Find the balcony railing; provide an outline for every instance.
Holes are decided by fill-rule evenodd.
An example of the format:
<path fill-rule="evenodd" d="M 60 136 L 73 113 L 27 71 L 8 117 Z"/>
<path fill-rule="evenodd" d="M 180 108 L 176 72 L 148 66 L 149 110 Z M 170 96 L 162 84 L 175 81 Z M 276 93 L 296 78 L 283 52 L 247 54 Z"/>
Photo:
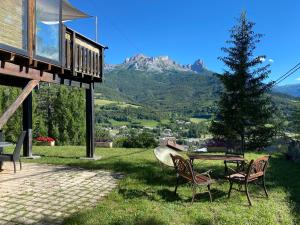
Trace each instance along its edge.
<path fill-rule="evenodd" d="M 73 75 L 76 76 L 85 75 L 94 77 L 101 78 L 102 76 L 103 67 L 104 47 L 91 40 L 69 28 L 65 28 L 65 36 L 64 59 L 64 63 L 65 69 L 70 70 Z"/>

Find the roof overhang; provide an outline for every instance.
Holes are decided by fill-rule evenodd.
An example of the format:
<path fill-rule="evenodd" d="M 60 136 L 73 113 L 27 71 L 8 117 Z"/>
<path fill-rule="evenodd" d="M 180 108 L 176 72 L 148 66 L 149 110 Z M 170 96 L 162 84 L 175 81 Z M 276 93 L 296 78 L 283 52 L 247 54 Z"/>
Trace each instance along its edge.
<path fill-rule="evenodd" d="M 72 20 L 79 19 L 88 18 L 93 17 L 74 7 L 68 0 L 61 0 L 61 4 L 60 4 L 60 0 L 40 0 L 41 9 L 40 7 L 40 9 L 42 13 L 39 16 L 42 21 L 46 23 L 58 23 L 57 18 L 59 18 L 60 10 L 60 6 L 62 7 L 62 22 L 70 21 Z"/>

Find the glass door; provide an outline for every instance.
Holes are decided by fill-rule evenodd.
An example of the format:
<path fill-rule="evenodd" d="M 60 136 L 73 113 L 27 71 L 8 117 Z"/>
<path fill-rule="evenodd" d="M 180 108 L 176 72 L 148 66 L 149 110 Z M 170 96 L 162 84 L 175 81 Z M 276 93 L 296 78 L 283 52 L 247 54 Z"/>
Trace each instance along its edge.
<path fill-rule="evenodd" d="M 38 57 L 57 64 L 61 61 L 61 56 L 60 52 L 61 46 L 61 10 L 62 12 L 61 5 L 61 0 L 36 0 L 36 44 L 35 55 Z"/>

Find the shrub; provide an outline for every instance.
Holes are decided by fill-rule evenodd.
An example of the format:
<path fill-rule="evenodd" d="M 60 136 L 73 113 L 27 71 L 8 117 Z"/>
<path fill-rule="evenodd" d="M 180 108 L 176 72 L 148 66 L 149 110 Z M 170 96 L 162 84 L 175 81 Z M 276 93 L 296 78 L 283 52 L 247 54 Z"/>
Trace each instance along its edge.
<path fill-rule="evenodd" d="M 288 147 L 287 158 L 292 160 L 295 161 L 300 162 L 300 142 L 298 141 L 291 141 Z"/>
<path fill-rule="evenodd" d="M 115 140 L 114 142 L 115 146 L 119 147 L 132 148 L 150 148 L 155 147 L 159 144 L 158 143 L 153 134 L 148 132 L 145 132 L 145 131 L 141 133 L 132 132 L 125 137 L 116 139 Z"/>
<path fill-rule="evenodd" d="M 115 138 L 113 142 L 114 147 L 121 147 L 119 148 L 124 147 L 124 143 L 127 139 L 127 137 L 117 137 L 119 138 Z"/>
<path fill-rule="evenodd" d="M 40 142 L 45 142 L 49 143 L 54 141 L 56 140 L 50 137 L 38 137 L 34 139 L 35 141 Z"/>

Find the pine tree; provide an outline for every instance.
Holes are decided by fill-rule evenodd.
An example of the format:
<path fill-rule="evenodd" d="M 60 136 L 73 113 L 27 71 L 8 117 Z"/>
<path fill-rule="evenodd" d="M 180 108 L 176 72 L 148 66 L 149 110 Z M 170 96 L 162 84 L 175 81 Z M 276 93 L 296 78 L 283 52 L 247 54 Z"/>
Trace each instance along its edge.
<path fill-rule="evenodd" d="M 296 134 L 296 138 L 299 139 L 300 139 L 300 105 L 296 105 L 296 106 L 293 113 L 292 112 L 291 119 L 291 127 Z"/>
<path fill-rule="evenodd" d="M 210 129 L 214 136 L 222 137 L 231 142 L 240 142 L 243 152 L 247 146 L 248 148 L 259 147 L 263 147 L 267 145 L 269 140 L 274 134 L 275 129 L 273 123 L 273 115 L 275 108 L 268 93 L 271 88 L 273 83 L 269 83 L 265 81 L 268 77 L 270 73 L 270 65 L 262 65 L 266 55 L 255 56 L 256 45 L 260 42 L 262 35 L 256 34 L 253 30 L 255 24 L 247 20 L 245 11 L 243 12 L 238 20 L 238 24 L 230 31 L 230 36 L 231 40 L 226 42 L 231 46 L 222 49 L 226 55 L 219 59 L 226 65 L 227 69 L 224 74 L 219 77 L 224 86 L 224 91 L 221 96 L 218 106 L 217 118 L 212 121 Z"/>

